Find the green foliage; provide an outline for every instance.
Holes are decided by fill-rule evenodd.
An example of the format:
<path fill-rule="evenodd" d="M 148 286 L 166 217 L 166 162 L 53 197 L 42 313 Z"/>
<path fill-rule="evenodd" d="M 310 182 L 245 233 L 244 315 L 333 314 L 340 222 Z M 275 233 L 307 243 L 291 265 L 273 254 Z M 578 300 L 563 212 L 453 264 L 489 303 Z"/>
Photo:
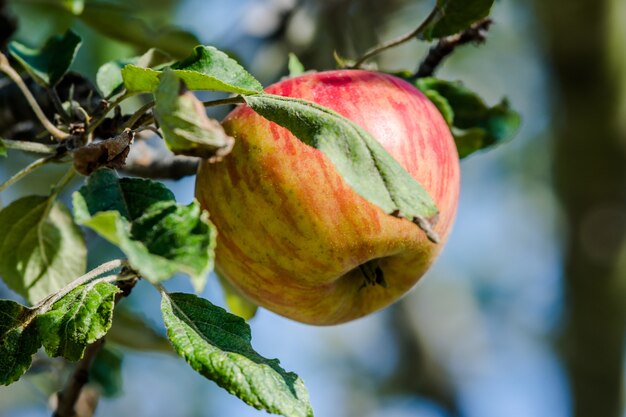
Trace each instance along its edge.
<path fill-rule="evenodd" d="M 44 86 L 54 86 L 60 81 L 71 65 L 81 43 L 81 38 L 69 29 L 64 35 L 59 35 L 51 37 L 41 49 L 33 49 L 14 41 L 9 44 L 8 49 L 12 56 L 22 64 L 24 68 L 36 81 Z"/>
<path fill-rule="evenodd" d="M 122 371 L 123 355 L 121 351 L 105 345 L 97 354 L 90 369 L 89 378 L 90 382 L 94 383 L 99 386 L 102 392 L 105 397 L 113 397 L 121 395 L 123 386 Z M 107 341 L 110 339 L 107 336 Z"/>
<path fill-rule="evenodd" d="M 0 300 L 0 334 L 0 384 L 7 385 L 17 380 L 27 371 L 31 364 L 32 360 L 32 356 L 39 348 L 41 344 L 34 319 L 35 315 L 34 311 L 23 306 L 18 303 L 8 300 Z"/>
<path fill-rule="evenodd" d="M 260 115 L 288 129 L 303 142 L 320 150 L 328 157 L 345 180 L 358 194 L 380 207 L 387 213 L 405 217 L 419 225 L 432 240 L 437 240 L 430 221 L 438 212 L 436 205 L 426 190 L 366 131 L 346 118 L 331 110 L 311 102 L 299 99 L 266 94 L 245 97 L 246 103 Z"/>
<path fill-rule="evenodd" d="M 207 46 L 196 46 L 191 56 L 171 66 L 177 75 L 184 81 L 186 86 L 192 90 L 212 90 L 243 94 L 253 94 L 262 92 L 262 85 L 238 63 L 224 53 L 213 47 Z M 127 65 L 122 71 L 125 86 L 129 92 L 154 92 L 159 84 L 159 71 L 154 69 L 142 68 L 135 65 Z"/>
<path fill-rule="evenodd" d="M 476 151 L 489 148 L 511 139 L 519 128 L 521 122 L 519 114 L 511 109 L 506 99 L 497 105 L 489 108 L 478 95 L 465 87 L 459 82 L 451 82 L 429 77 L 416 80 L 416 84 L 438 108 L 451 127 L 460 157 L 464 158 Z"/>
<path fill-rule="evenodd" d="M 86 248 L 80 229 L 76 226 L 68 209 L 59 201 L 52 202 L 47 196 L 28 196 L 15 201 L 0 211 L 0 274 L 8 286 L 31 302 L 36 301 L 60 289 L 85 271 L 86 261 Z"/>
<path fill-rule="evenodd" d="M 421 34 L 424 39 L 430 40 L 456 34 L 468 28 L 474 23 L 488 16 L 495 0 L 437 0 L 437 12 L 435 16 L 424 29 Z"/>
<path fill-rule="evenodd" d="M 154 94 L 156 104 L 154 112 L 155 117 L 163 133 L 163 137 L 168 147 L 173 153 L 208 158 L 216 160 L 230 152 L 234 143 L 234 139 L 226 134 L 222 126 L 217 120 L 207 117 L 203 104 L 190 91 L 186 90 L 184 84 L 172 70 L 166 70 L 160 75 L 161 81 Z"/>
<path fill-rule="evenodd" d="M 62 0 L 62 3 L 65 8 L 73 14 L 76 15 L 80 15 L 83 11 L 85 7 L 85 0 Z"/>
<path fill-rule="evenodd" d="M 96 81 L 97 85 L 104 97 L 108 97 L 119 90 L 123 85 L 123 80 L 121 71 L 124 66 L 131 64 L 141 68 L 158 68 L 164 66 L 173 62 L 173 59 L 168 55 L 155 48 L 152 48 L 140 56 L 108 62 L 99 68 L 96 77 Z"/>
<path fill-rule="evenodd" d="M 113 170 L 102 169 L 95 172 L 81 189 L 73 195 L 74 210 L 77 222 L 91 228 L 103 237 L 119 247 L 128 256 L 131 266 L 145 278 L 152 282 L 158 282 L 168 279 L 176 272 L 182 272 L 189 275 L 196 291 L 201 291 L 205 286 L 207 275 L 213 266 L 216 233 L 207 216 L 195 201 L 186 206 L 176 204 L 173 194 L 164 185 L 150 180 L 126 178 L 118 178 Z"/>
<path fill-rule="evenodd" d="M 168 335 L 177 352 L 188 362 L 193 369 L 252 406 L 273 413 L 289 417 L 308 417 L 313 415 L 304 383 L 298 376 L 282 369 L 277 359 L 267 359 L 258 354 L 251 346 L 250 328 L 242 318 L 231 314 L 203 299 L 190 294 L 177 293 L 167 294 L 163 290 L 161 308 Z"/>
<path fill-rule="evenodd" d="M 112 327 L 107 334 L 107 341 L 123 347 L 141 351 L 152 351 L 168 353 L 173 353 L 171 345 L 166 337 L 146 320 L 138 314 L 125 309 L 123 303 L 119 306 L 116 306 Z"/>
<path fill-rule="evenodd" d="M 437 107 L 439 111 L 442 115 L 448 126 L 452 126 L 454 119 L 454 111 L 451 106 L 449 102 L 440 94 L 434 90 L 429 90 L 427 89 L 423 91 L 427 98 Z"/>
<path fill-rule="evenodd" d="M 38 325 L 43 345 L 48 355 L 52 357 L 61 356 L 71 361 L 76 361 L 82 358 L 86 347 L 104 336 L 110 328 L 113 316 L 113 310 L 115 297 L 119 290 L 116 286 L 106 282 L 97 282 L 79 286 L 54 303 L 50 310 L 38 316 Z"/>
<path fill-rule="evenodd" d="M 288 68 L 290 78 L 291 77 L 295 77 L 301 75 L 305 72 L 305 68 L 301 61 L 298 58 L 294 53 L 289 53 Z"/>
<path fill-rule="evenodd" d="M 154 119 L 172 153 L 219 159 L 232 149 L 233 141 L 216 121 L 207 117 L 202 103 L 186 88 L 240 94 L 226 103 L 244 101 L 262 116 L 292 131 L 303 142 L 324 152 L 354 191 L 392 215 L 410 218 L 436 241 L 430 222 L 438 210 L 429 194 L 367 132 L 339 114 L 309 101 L 265 94 L 262 85 L 236 61 L 214 47 L 199 45 L 195 36 L 176 28 L 156 26 L 136 17 L 133 7 L 138 1 L 163 13 L 163 1 L 155 5 L 149 0 L 133 0 L 132 4 L 112 4 L 96 0 L 31 0 L 54 8 L 58 14 L 80 21 L 111 38 L 149 49 L 144 55 L 110 62 L 99 68 L 96 79 L 99 91 L 108 98 L 127 90 L 120 98 L 143 92 L 155 93 Z M 0 211 L 0 274 L 8 286 L 31 302 L 44 299 L 32 309 L 8 300 L 0 300 L 0 384 L 10 384 L 26 372 L 37 349 L 43 345 L 48 354 L 76 361 L 83 357 L 86 347 L 105 336 L 133 348 L 172 351 L 166 339 L 133 315 L 113 314 L 118 287 L 108 282 L 123 278 L 84 274 L 86 250 L 82 235 L 66 206 L 56 200 L 56 191 L 52 197 L 31 196 L 18 199 Z M 177 204 L 171 191 L 156 181 L 118 177 L 113 170 L 99 169 L 92 174 L 81 189 L 73 195 L 74 218 L 120 248 L 127 255 L 130 268 L 155 285 L 179 272 L 188 274 L 196 291 L 201 291 L 213 266 L 216 230 L 196 201 L 188 205 Z M 313 415 L 306 390 L 300 377 L 281 368 L 278 360 L 262 357 L 252 348 L 250 329 L 245 320 L 252 318 L 258 308 L 222 279 L 226 302 L 233 315 L 195 295 L 162 293 L 161 306 L 167 334 L 177 353 L 183 357 L 195 370 L 254 407 L 289 417 Z M 451 127 L 461 157 L 509 139 L 519 126 L 519 117 L 505 101 L 492 108 L 460 84 L 429 78 L 418 80 L 417 85 L 435 104 Z M 12 41 L 8 50 L 32 78 L 48 89 L 56 86 L 70 67 L 82 40 L 69 30 L 63 35 L 52 37 L 41 49 L 33 49 Z M 437 0 L 437 9 L 420 35 L 428 41 L 460 32 L 488 14 L 494 0 Z M 77 149 L 70 153 L 76 163 L 85 148 L 80 139 L 97 139 L 89 145 L 101 149 L 94 159 L 120 158 L 122 164 L 134 136 L 129 125 L 127 144 L 113 155 L 94 127 L 107 127 L 117 138 L 126 119 L 120 112 L 105 120 L 106 112 L 78 109 L 78 100 L 64 106 L 69 113 L 84 111 L 92 119 L 84 126 L 90 136 L 76 134 Z M 105 395 L 117 395 L 121 386 L 121 354 L 107 348 L 99 352 L 91 370 L 91 378 L 102 387 Z M 288 68 L 291 77 L 302 74 L 306 69 L 294 54 L 290 54 Z M 152 123 L 149 111 L 133 115 Z M 0 139 L 0 156 L 6 156 L 6 146 Z M 191 56 L 173 63 L 193 50 Z M 56 127 L 68 130 L 65 123 Z"/>
<path fill-rule="evenodd" d="M 125 42 L 142 49 L 157 48 L 176 58 L 184 57 L 194 46 L 200 43 L 197 37 L 189 32 L 175 27 L 164 25 L 154 19 L 148 22 L 140 17 L 138 12 L 128 5 L 105 3 L 94 1 L 86 2 L 84 10 L 79 17 L 81 21 L 100 33 L 110 38 Z M 146 9 L 156 7 L 145 5 Z"/>

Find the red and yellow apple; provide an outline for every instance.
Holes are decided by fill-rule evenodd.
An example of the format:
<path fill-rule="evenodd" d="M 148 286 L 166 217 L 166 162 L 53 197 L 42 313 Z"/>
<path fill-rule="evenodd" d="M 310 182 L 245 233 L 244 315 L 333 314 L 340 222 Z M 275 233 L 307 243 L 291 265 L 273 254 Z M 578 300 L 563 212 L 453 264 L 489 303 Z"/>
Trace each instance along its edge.
<path fill-rule="evenodd" d="M 429 241 L 425 233 L 414 223 L 388 214 L 353 191 L 322 152 L 301 142 L 286 129 L 266 120 L 244 104 L 237 108 L 223 121 L 224 129 L 237 140 L 232 152 L 219 163 L 202 163 L 197 175 L 196 196 L 217 228 L 216 270 L 246 297 L 257 304 L 283 316 L 309 324 L 328 325 L 353 320 L 391 304 L 410 289 L 431 265 L 449 234 L 457 207 L 459 190 L 459 159 L 450 130 L 434 105 L 418 90 L 407 82 L 389 75 L 361 70 L 339 70 L 304 75 L 282 81 L 267 88 L 268 93 L 310 100 L 335 111 L 364 128 L 430 193 L 440 211 L 435 229 L 442 242 L 436 244 Z M 382 271 L 380 279 L 368 279 L 368 269 Z"/>

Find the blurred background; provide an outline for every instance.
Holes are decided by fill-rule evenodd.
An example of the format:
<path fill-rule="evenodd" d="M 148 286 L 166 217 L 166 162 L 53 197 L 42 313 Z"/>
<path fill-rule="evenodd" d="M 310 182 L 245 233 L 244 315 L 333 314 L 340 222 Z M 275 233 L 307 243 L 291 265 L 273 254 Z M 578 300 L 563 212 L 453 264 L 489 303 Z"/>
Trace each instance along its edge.
<path fill-rule="evenodd" d="M 624 343 L 626 323 L 626 1 L 621 0 L 529 1 L 500 0 L 493 6 L 493 23 L 486 45 L 461 47 L 436 72 L 440 78 L 463 81 L 493 105 L 506 95 L 523 117 L 522 128 L 512 142 L 462 161 L 462 195 L 454 230 L 438 263 L 403 300 L 386 310 L 348 324 L 323 329 L 299 324 L 261 309 L 252 321 L 253 345 L 264 356 L 280 358 L 285 369 L 298 373 L 306 382 L 316 416 L 329 417 L 606 417 L 623 416 Z M 74 66 L 94 79 L 97 68 L 108 60 L 137 55 L 156 45 L 179 57 L 187 56 L 196 43 L 210 44 L 233 53 L 255 75 L 266 84 L 285 76 L 288 52 L 296 52 L 307 68 L 333 69 L 333 52 L 352 58 L 376 43 L 413 30 L 435 1 L 384 0 L 152 0 L 88 1 L 80 18 L 62 9 L 76 2 L 55 0 L 1 0 L 18 22 L 15 39 L 37 47 L 49 36 L 71 27 L 85 39 Z M 264 416 L 193 372 L 186 363 L 170 353 L 160 336 L 158 295 L 150 286 L 140 284 L 122 306 L 104 365 L 120 366 L 120 375 L 108 373 L 109 382 L 96 412 L 100 416 Z M 29 377 L 0 390 L 0 417 L 49 416 L 49 397 L 65 379 L 65 370 L 39 356 Z M 376 65 L 385 70 L 415 69 L 429 46 L 414 41 L 380 55 Z M 60 169 L 38 172 L 2 195 L 3 206 L 20 195 L 48 191 L 50 176 L 61 175 Z M 9 159 L 0 159 L 0 178 L 5 178 L 29 160 L 26 156 L 14 152 Z M 103 241 L 94 240 L 89 250 L 92 266 L 115 256 Z M 183 203 L 193 199 L 193 177 L 169 183 Z M 203 295 L 223 306 L 222 292 L 214 278 Z M 185 278 L 175 278 L 167 287 L 192 292 Z M 143 327 L 151 331 L 132 333 L 125 346 L 115 344 L 126 332 Z M 15 297 L 5 288 L 0 288 L 0 298 Z"/>

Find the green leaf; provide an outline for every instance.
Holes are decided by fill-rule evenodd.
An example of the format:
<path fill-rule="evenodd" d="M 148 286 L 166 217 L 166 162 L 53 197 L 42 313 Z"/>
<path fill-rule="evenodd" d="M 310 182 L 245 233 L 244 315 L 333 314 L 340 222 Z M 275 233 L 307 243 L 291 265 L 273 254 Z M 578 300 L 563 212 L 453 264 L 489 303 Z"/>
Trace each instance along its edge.
<path fill-rule="evenodd" d="M 38 350 L 41 345 L 38 334 L 35 321 L 35 311 L 10 300 L 0 300 L 0 384 L 4 385 L 8 385 L 16 381 L 27 371 L 31 364 L 32 360 L 32 355 Z"/>
<path fill-rule="evenodd" d="M 121 370 L 123 359 L 123 355 L 121 351 L 108 346 L 109 338 L 107 335 L 107 345 L 102 348 L 98 353 L 95 358 L 90 369 L 89 377 L 89 381 L 96 384 L 101 388 L 102 392 L 105 397 L 114 397 L 122 394 L 123 380 Z"/>
<path fill-rule="evenodd" d="M 106 337 L 107 343 L 110 342 L 131 349 L 143 351 L 152 351 L 169 353 L 173 353 L 171 345 L 166 337 L 159 331 L 146 319 L 120 305 L 115 308 L 113 324 Z"/>
<path fill-rule="evenodd" d="M 454 112 L 449 102 L 440 93 L 435 90 L 427 90 L 423 92 L 429 100 L 435 105 L 444 118 L 448 126 L 452 126 L 454 119 Z"/>
<path fill-rule="evenodd" d="M 211 46 L 196 46 L 191 56 L 175 64 L 171 67 L 184 82 L 187 87 L 192 90 L 211 90 L 242 94 L 254 94 L 262 92 L 262 85 L 238 63 L 223 52 Z M 141 68 L 135 65 L 127 65 L 122 71 L 125 86 L 129 92 L 154 92 L 159 84 L 159 71 L 152 69 Z"/>
<path fill-rule="evenodd" d="M 298 376 L 281 368 L 278 360 L 264 358 L 252 349 L 250 327 L 242 318 L 228 313 L 223 309 L 212 304 L 207 300 L 188 294 L 181 293 L 167 294 L 163 291 L 161 307 L 168 336 L 177 352 L 188 362 L 193 369 L 255 408 L 289 417 L 307 417 L 313 415 L 304 383 Z"/>
<path fill-rule="evenodd" d="M 421 34 L 424 39 L 430 40 L 456 34 L 468 28 L 474 23 L 488 16 L 495 0 L 437 0 L 437 14 L 424 29 Z"/>
<path fill-rule="evenodd" d="M 521 121 L 519 114 L 511 109 L 506 99 L 494 107 L 490 107 L 475 93 L 467 88 L 460 82 L 452 82 L 430 77 L 416 80 L 417 87 L 427 95 L 444 115 L 448 124 L 452 126 L 452 130 L 460 157 L 464 158 L 476 151 L 488 148 L 510 140 L 515 134 L 519 128 Z"/>
<path fill-rule="evenodd" d="M 2 140 L 1 138 L 0 141 L 0 156 L 2 157 L 6 157 L 7 153 L 7 149 L 6 146 Z"/>
<path fill-rule="evenodd" d="M 154 114 L 169 149 L 175 154 L 201 157 L 214 162 L 218 161 L 224 156 L 230 152 L 234 143 L 234 139 L 226 134 L 220 123 L 216 120 L 208 117 L 203 104 L 187 89 L 175 73 L 171 70 L 166 70 L 160 75 L 161 81 L 155 93 L 155 104 Z"/>
<path fill-rule="evenodd" d="M 294 53 L 289 53 L 288 66 L 289 76 L 291 77 L 295 77 L 301 75 L 305 72 L 305 67 Z"/>
<path fill-rule="evenodd" d="M 74 209 L 76 219 L 79 223 L 83 223 L 91 218 L 94 213 L 109 211 L 118 211 L 122 217 L 132 222 L 143 214 L 152 206 L 159 202 L 168 201 L 174 202 L 175 198 L 173 194 L 166 186 L 159 182 L 145 179 L 119 178 L 113 169 L 100 169 L 88 178 L 85 185 L 74 196 Z"/>
<path fill-rule="evenodd" d="M 109 2 L 99 2 L 91 1 L 86 3 L 84 9 L 79 17 L 82 22 L 103 35 L 132 45 L 141 50 L 156 48 L 163 51 L 177 59 L 185 57 L 194 46 L 200 43 L 197 37 L 188 31 L 175 27 L 162 25 L 157 21 L 147 21 L 139 16 L 144 16 L 146 10 L 139 10 L 131 4 L 126 5 Z M 151 8 L 158 7 L 152 4 Z"/>
<path fill-rule="evenodd" d="M 476 127 L 477 128 L 464 129 L 452 129 L 452 131 L 460 158 L 463 158 L 475 152 L 476 151 L 488 146 L 486 143 L 487 133 L 484 129 Z"/>
<path fill-rule="evenodd" d="M 81 43 L 81 38 L 70 29 L 64 34 L 51 37 L 41 49 L 33 49 L 26 46 L 15 41 L 11 42 L 8 46 L 9 51 L 14 58 L 22 64 L 24 68 L 36 81 L 44 86 L 54 86 L 60 81 L 69 68 L 73 61 L 77 51 Z"/>
<path fill-rule="evenodd" d="M 85 1 L 83 0 L 62 0 L 62 3 L 65 8 L 71 13 L 75 15 L 79 15 L 83 12 L 85 5 Z"/>
<path fill-rule="evenodd" d="M 266 94 L 245 97 L 246 103 L 260 115 L 288 129 L 303 142 L 320 150 L 328 157 L 345 180 L 357 193 L 389 214 L 410 219 L 423 229 L 431 240 L 437 241 L 437 237 L 432 228 L 431 219 L 435 218 L 438 210 L 430 195 L 368 132 L 344 117 L 329 109 L 305 100 Z"/>
<path fill-rule="evenodd" d="M 228 280 L 217 274 L 224 293 L 226 304 L 230 312 L 242 318 L 247 321 L 254 317 L 258 309 L 258 306 L 243 296 L 237 289 L 232 286 Z"/>
<path fill-rule="evenodd" d="M 206 283 L 207 275 L 213 267 L 216 232 L 213 225 L 208 221 L 208 213 L 203 212 L 196 200 L 187 206 L 176 204 L 172 193 L 162 184 L 151 180 L 128 178 L 118 178 L 114 171 L 107 169 L 100 169 L 89 177 L 86 184 L 73 195 L 74 210 L 77 222 L 91 228 L 103 237 L 119 247 L 126 254 L 132 267 L 151 282 L 159 282 L 168 279 L 176 272 L 188 273 L 196 290 L 201 291 Z"/>
<path fill-rule="evenodd" d="M 140 56 L 112 61 L 101 66 L 98 70 L 96 77 L 96 81 L 97 85 L 104 97 L 108 97 L 119 90 L 123 84 L 123 80 L 121 70 L 125 65 L 132 64 L 142 68 L 159 68 L 164 66 L 173 62 L 172 58 L 168 55 L 154 48 L 152 48 Z"/>
<path fill-rule="evenodd" d="M 60 299 L 46 312 L 38 316 L 38 327 L 43 345 L 48 355 L 52 357 L 61 356 L 71 361 L 77 361 L 82 358 L 86 347 L 103 337 L 110 328 L 112 321 L 115 296 L 120 290 L 115 285 L 105 282 L 99 282 L 79 286 Z"/>
<path fill-rule="evenodd" d="M 518 113 L 511 109 L 508 101 L 505 97 L 499 104 L 493 107 L 488 110 L 485 118 L 481 121 L 480 126 L 484 128 L 488 133 L 489 137 L 496 143 L 500 143 L 513 137 L 518 130 L 521 124 L 521 118 Z"/>
<path fill-rule="evenodd" d="M 31 302 L 37 301 L 57 291 L 85 272 L 86 264 L 86 247 L 81 231 L 74 222 L 68 209 L 60 201 L 54 201 L 47 216 L 46 212 L 50 198 L 42 196 L 28 196 L 15 201 L 0 211 L 0 274 L 8 286 Z"/>

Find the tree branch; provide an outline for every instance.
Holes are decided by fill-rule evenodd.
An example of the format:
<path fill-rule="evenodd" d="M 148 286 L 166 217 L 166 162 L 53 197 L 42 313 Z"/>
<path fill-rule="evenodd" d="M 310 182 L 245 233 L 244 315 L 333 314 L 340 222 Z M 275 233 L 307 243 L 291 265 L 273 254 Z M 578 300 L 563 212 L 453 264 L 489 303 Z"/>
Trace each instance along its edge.
<path fill-rule="evenodd" d="M 56 139 L 60 141 L 64 140 L 70 137 L 70 134 L 59 129 L 51 122 L 48 119 L 39 105 L 37 101 L 20 76 L 10 65 L 7 57 L 0 52 L 0 71 L 5 73 L 19 88 L 37 117 L 46 130 Z"/>
<path fill-rule="evenodd" d="M 58 403 L 56 409 L 51 417 L 76 417 L 76 412 L 75 408 L 84 387 L 89 381 L 89 375 L 90 369 L 98 353 L 102 348 L 105 342 L 104 337 L 86 348 L 84 356 L 78 363 L 67 384 L 63 390 L 57 394 Z M 139 278 L 135 274 L 135 277 L 118 282 L 117 284 L 121 291 L 115 298 L 115 306 L 123 298 L 128 296 L 135 285 Z"/>
<path fill-rule="evenodd" d="M 448 56 L 459 46 L 470 43 L 480 44 L 486 40 L 486 33 L 493 22 L 490 18 L 485 18 L 464 31 L 458 34 L 446 37 L 439 40 L 437 44 L 430 49 L 427 56 L 423 60 L 413 78 L 419 78 L 432 76 L 437 68 L 447 56 Z"/>
<path fill-rule="evenodd" d="M 55 160 L 57 156 L 51 155 L 53 156 L 46 156 L 38 159 L 34 161 L 19 171 L 11 177 L 4 182 L 0 184 L 0 192 L 4 191 L 4 190 L 40 167 L 46 164 Z"/>
<path fill-rule="evenodd" d="M 2 143 L 4 144 L 7 149 L 11 149 L 20 150 L 26 152 L 44 154 L 50 155 L 57 154 L 57 146 L 52 145 L 48 145 L 36 142 L 19 140 L 2 139 Z"/>
<path fill-rule="evenodd" d="M 436 16 L 440 13 L 438 7 L 435 7 L 423 22 L 414 30 L 401 36 L 386 42 L 384 42 L 366 51 L 364 55 L 357 59 L 349 68 L 358 68 L 368 60 L 374 56 L 386 50 L 399 45 L 413 39 L 422 33 L 424 30 Z"/>
<path fill-rule="evenodd" d="M 104 337 L 88 346 L 83 357 L 78 363 L 65 388 L 57 394 L 58 404 L 51 417 L 76 417 L 75 406 L 83 388 L 87 383 L 89 379 L 89 371 L 98 353 L 104 345 Z"/>
<path fill-rule="evenodd" d="M 195 175 L 200 162 L 200 158 L 184 156 L 176 156 L 155 150 L 146 145 L 141 142 L 136 142 L 126 160 L 126 164 L 121 169 L 128 174 L 145 178 L 158 179 L 167 179 L 178 180 L 184 177 Z"/>

